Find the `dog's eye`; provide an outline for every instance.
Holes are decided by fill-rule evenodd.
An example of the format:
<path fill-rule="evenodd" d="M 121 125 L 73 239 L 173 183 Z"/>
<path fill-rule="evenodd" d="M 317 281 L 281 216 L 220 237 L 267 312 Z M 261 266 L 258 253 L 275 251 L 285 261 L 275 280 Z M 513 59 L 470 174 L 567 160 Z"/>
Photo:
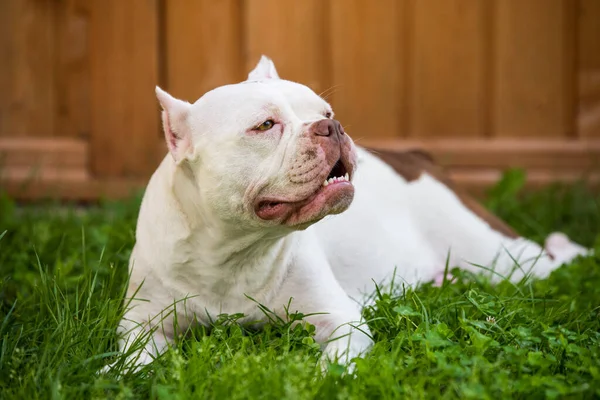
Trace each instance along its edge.
<path fill-rule="evenodd" d="M 332 117 L 332 113 L 330 112 L 326 112 L 325 115 L 326 118 L 330 118 Z"/>
<path fill-rule="evenodd" d="M 271 129 L 275 124 L 274 121 L 269 119 L 269 120 L 264 121 L 264 122 L 255 128 L 255 130 L 262 131 L 267 131 Z"/>

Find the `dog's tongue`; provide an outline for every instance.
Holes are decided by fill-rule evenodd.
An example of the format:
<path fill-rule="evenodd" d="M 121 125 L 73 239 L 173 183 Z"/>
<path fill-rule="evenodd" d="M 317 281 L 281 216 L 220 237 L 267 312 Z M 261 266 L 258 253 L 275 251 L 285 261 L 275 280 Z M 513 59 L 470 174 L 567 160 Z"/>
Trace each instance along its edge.
<path fill-rule="evenodd" d="M 289 203 L 273 202 L 266 202 L 261 204 L 256 212 L 257 216 L 264 220 L 272 220 L 277 219 L 287 214 L 290 210 L 291 205 Z"/>

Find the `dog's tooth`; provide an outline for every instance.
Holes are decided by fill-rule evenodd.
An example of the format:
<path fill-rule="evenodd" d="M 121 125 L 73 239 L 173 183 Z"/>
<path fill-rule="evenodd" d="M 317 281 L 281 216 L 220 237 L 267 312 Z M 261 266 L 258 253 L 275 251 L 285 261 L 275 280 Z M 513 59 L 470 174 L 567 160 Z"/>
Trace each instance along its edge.
<path fill-rule="evenodd" d="M 328 183 L 330 184 L 334 183 L 334 178 L 329 178 Z"/>
<path fill-rule="evenodd" d="M 322 185 L 324 186 L 328 186 L 329 182 L 326 180 L 325 180 Z"/>
<path fill-rule="evenodd" d="M 347 172 L 344 177 L 348 182 L 349 180 L 349 175 Z"/>

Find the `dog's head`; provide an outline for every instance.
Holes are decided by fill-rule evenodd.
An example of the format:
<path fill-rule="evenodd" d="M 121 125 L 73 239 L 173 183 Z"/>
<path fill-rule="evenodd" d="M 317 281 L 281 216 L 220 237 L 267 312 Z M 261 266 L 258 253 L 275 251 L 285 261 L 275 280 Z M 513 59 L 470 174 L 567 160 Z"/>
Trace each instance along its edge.
<path fill-rule="evenodd" d="M 157 97 L 163 109 L 163 125 L 168 148 L 176 164 L 177 171 L 185 171 L 185 176 L 194 183 L 196 200 L 202 208 L 221 220 L 246 228 L 264 228 L 270 226 L 303 229 L 328 215 L 341 213 L 349 207 L 355 194 L 351 181 L 356 167 L 356 152 L 353 142 L 333 115 L 332 108 L 327 102 L 306 86 L 279 78 L 273 62 L 264 56 L 243 83 L 219 87 L 205 94 L 193 104 L 174 98 L 157 87 Z"/>

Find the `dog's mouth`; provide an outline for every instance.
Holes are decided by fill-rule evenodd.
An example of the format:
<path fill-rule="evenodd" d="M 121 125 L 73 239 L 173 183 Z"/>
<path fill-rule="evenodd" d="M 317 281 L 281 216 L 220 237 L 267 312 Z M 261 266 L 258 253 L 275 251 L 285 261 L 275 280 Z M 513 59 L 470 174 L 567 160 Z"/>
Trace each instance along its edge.
<path fill-rule="evenodd" d="M 330 184 L 340 181 L 344 181 L 349 182 L 350 179 L 349 174 L 341 159 L 339 159 L 334 166 L 327 177 L 327 179 L 323 182 L 323 186 L 327 186 Z"/>
<path fill-rule="evenodd" d="M 312 208 L 311 205 L 315 202 L 314 208 L 322 208 L 331 203 L 338 202 L 341 197 L 348 196 L 353 197 L 354 189 L 351 180 L 351 170 L 345 165 L 341 157 L 334 165 L 321 185 L 308 197 L 299 201 L 289 201 L 269 198 L 259 201 L 255 209 L 256 215 L 263 220 L 287 219 L 296 211 L 301 212 L 306 208 Z"/>
<path fill-rule="evenodd" d="M 259 202 L 256 211 L 257 216 L 262 219 L 267 220 L 275 219 L 277 215 L 281 214 L 285 205 L 290 203 L 275 201 L 266 200 Z"/>

